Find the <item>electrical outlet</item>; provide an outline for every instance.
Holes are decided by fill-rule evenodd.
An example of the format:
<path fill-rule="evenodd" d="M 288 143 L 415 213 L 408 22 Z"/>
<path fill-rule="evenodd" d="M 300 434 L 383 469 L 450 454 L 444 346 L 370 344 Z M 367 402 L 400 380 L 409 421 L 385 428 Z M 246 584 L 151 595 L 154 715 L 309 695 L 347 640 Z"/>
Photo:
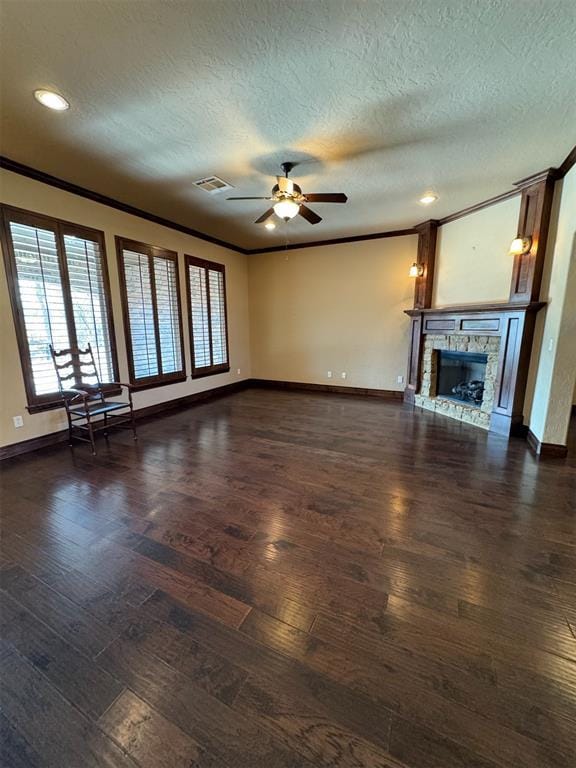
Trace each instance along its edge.
<path fill-rule="evenodd" d="M 333 374 L 332 375 L 332 371 L 327 371 L 327 378 L 332 378 Z"/>
<path fill-rule="evenodd" d="M 22 428 L 24 424 L 22 415 L 18 415 L 13 417 L 13 423 L 15 428 Z"/>
<path fill-rule="evenodd" d="M 403 384 L 404 380 L 404 379 L 403 375 L 398 375 L 397 378 L 397 383 L 399 384 Z"/>
<path fill-rule="evenodd" d="M 241 374 L 241 370 L 239 367 L 237 370 L 237 375 L 240 375 Z"/>
<path fill-rule="evenodd" d="M 347 377 L 347 373 L 346 372 L 342 372 L 341 374 L 341 378 L 344 379 L 348 378 Z"/>

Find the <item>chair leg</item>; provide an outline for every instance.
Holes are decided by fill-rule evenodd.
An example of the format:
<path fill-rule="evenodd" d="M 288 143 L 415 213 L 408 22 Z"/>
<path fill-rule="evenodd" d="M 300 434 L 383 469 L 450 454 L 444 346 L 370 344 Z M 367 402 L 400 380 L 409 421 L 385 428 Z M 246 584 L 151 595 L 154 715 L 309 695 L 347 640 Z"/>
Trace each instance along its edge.
<path fill-rule="evenodd" d="M 90 416 L 88 412 L 87 419 L 87 423 L 90 439 L 92 450 L 92 454 L 96 456 L 96 450 L 94 438 L 93 428 Z"/>
<path fill-rule="evenodd" d="M 139 438 L 137 437 L 136 428 L 135 417 L 133 408 L 132 403 L 130 407 L 131 415 L 131 422 L 133 434 L 133 438 L 135 442 Z"/>
<path fill-rule="evenodd" d="M 105 430 L 104 428 L 103 434 L 106 439 L 108 439 L 108 414 L 104 412 L 104 424 Z"/>
<path fill-rule="evenodd" d="M 67 412 L 68 426 L 69 439 L 68 442 L 69 447 L 73 447 L 73 438 L 72 425 L 72 421 L 71 416 L 69 412 Z"/>

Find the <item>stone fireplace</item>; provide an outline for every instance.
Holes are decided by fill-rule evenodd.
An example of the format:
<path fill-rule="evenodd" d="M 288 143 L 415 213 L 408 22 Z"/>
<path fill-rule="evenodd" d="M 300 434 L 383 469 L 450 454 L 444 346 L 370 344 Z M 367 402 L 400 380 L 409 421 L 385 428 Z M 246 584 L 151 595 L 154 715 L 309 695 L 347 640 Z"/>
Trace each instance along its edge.
<path fill-rule="evenodd" d="M 405 310 L 411 319 L 407 385 L 404 395 L 405 402 L 508 436 L 512 434 L 525 434 L 526 430 L 523 424 L 523 408 L 536 312 L 544 305 L 540 302 L 514 303 Z M 452 389 L 459 384 L 465 385 L 474 380 L 471 373 L 462 375 L 460 381 L 438 390 L 440 353 L 444 352 L 479 355 L 485 363 L 482 398 L 479 403 L 454 399 Z"/>
<path fill-rule="evenodd" d="M 421 368 L 421 388 L 414 400 L 415 405 L 486 429 L 490 429 L 490 418 L 494 404 L 496 379 L 498 368 L 500 338 L 478 335 L 464 336 L 427 334 L 424 340 Z"/>

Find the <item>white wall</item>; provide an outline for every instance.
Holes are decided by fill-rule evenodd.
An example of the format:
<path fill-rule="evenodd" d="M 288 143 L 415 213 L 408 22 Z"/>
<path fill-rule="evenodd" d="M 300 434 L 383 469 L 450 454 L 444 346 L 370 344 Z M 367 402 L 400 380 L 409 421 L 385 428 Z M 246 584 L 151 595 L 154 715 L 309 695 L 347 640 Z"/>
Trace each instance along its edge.
<path fill-rule="evenodd" d="M 253 376 L 258 378 L 394 390 L 404 390 L 404 384 L 398 383 L 397 376 L 405 376 L 407 361 L 409 318 L 402 312 L 413 305 L 414 281 L 407 276 L 410 265 L 416 259 L 417 239 L 414 235 L 255 255 L 249 257 L 250 308 Z M 333 379 L 327 379 L 327 371 L 333 371 Z M 341 371 L 347 372 L 347 379 L 341 379 Z"/>
<path fill-rule="evenodd" d="M 186 307 L 185 292 L 184 253 L 212 260 L 226 265 L 230 358 L 231 372 L 147 390 L 135 394 L 135 407 L 140 408 L 251 377 L 250 355 L 247 257 L 224 248 L 94 202 L 2 169 L 0 173 L 0 200 L 4 203 L 104 231 L 111 288 L 113 314 L 121 381 L 129 381 L 114 236 L 119 235 L 179 252 L 180 279 L 184 312 Z M 61 409 L 28 415 L 26 397 L 3 259 L 0 274 L 0 446 L 44 435 L 65 428 L 65 417 Z M 190 376 L 191 358 L 187 322 L 184 321 L 184 338 L 186 369 Z M 13 415 L 23 415 L 24 428 L 13 428 Z"/>
<path fill-rule="evenodd" d="M 520 195 L 509 199 L 441 226 L 438 231 L 434 288 L 432 306 L 437 307 L 461 304 L 477 304 L 493 302 L 506 302 L 509 296 L 513 259 L 508 253 L 511 241 L 516 236 L 520 206 Z"/>
<path fill-rule="evenodd" d="M 576 166 L 561 181 L 556 184 L 551 232 L 551 239 L 548 244 L 541 298 L 548 305 L 541 312 L 537 329 L 537 341 L 531 367 L 531 385 L 527 402 L 529 428 L 541 442 L 565 445 L 576 384 Z"/>

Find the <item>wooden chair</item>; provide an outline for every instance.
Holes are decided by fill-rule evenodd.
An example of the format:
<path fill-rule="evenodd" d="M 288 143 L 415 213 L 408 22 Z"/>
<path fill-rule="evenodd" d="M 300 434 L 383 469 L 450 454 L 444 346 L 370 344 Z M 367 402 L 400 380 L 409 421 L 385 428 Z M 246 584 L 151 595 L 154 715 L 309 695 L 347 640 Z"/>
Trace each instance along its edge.
<path fill-rule="evenodd" d="M 106 382 L 106 387 L 114 386 L 126 388 L 128 395 L 128 401 L 107 400 L 104 386 L 100 379 L 91 346 L 89 343 L 86 349 L 73 348 L 56 351 L 50 344 L 50 351 L 57 375 L 60 392 L 64 401 L 68 421 L 69 437 L 69 445 L 72 446 L 74 438 L 91 443 L 92 453 L 96 454 L 94 435 L 101 431 L 107 439 L 109 429 L 117 427 L 132 429 L 134 440 L 137 440 L 131 385 L 119 382 Z M 118 414 L 118 411 L 127 409 L 127 413 Z"/>

